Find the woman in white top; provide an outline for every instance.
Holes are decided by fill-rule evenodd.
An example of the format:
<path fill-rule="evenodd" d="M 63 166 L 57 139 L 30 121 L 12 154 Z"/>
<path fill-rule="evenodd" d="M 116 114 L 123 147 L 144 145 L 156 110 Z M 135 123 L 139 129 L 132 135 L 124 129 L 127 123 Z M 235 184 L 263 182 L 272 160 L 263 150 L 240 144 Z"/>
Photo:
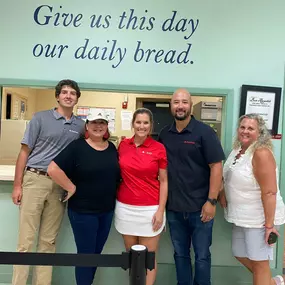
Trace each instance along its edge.
<path fill-rule="evenodd" d="M 269 260 L 273 259 L 272 235 L 278 235 L 278 226 L 284 224 L 285 220 L 285 207 L 278 186 L 278 172 L 272 150 L 271 137 L 266 127 L 265 122 L 262 117 L 256 114 L 243 115 L 239 120 L 239 125 L 236 138 L 233 149 L 224 166 L 224 189 L 221 191 L 219 199 L 222 206 L 225 210 L 225 218 L 228 222 L 233 223 L 232 242 L 232 251 L 237 260 L 253 273 L 253 285 L 266 285 L 285 284 L 282 276 L 271 277 Z"/>

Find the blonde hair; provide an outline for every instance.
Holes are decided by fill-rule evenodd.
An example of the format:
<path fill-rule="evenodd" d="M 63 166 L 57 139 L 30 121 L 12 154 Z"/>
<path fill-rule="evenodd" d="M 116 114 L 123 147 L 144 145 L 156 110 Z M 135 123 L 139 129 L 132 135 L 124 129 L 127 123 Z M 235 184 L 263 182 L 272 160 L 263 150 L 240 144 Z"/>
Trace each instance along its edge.
<path fill-rule="evenodd" d="M 266 126 L 266 124 L 263 118 L 258 114 L 252 113 L 250 114 L 246 114 L 241 116 L 238 121 L 238 127 L 239 127 L 243 119 L 252 119 L 256 121 L 257 123 L 259 134 L 257 141 L 253 143 L 252 148 L 253 151 L 259 148 L 263 147 L 267 148 L 271 150 L 273 149 L 273 145 L 271 141 L 271 136 Z M 237 149 L 241 147 L 241 144 L 238 139 L 238 138 L 237 134 L 234 140 L 233 146 L 234 147 L 232 148 Z"/>

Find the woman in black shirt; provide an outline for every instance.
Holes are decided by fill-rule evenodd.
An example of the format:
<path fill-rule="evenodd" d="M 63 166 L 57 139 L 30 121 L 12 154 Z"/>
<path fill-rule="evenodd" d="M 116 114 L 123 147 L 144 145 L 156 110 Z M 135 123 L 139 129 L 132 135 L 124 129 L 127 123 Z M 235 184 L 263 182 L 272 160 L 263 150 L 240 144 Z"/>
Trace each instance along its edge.
<path fill-rule="evenodd" d="M 63 202 L 68 201 L 68 214 L 73 232 L 78 253 L 93 254 L 100 254 L 102 251 L 110 230 L 115 205 L 117 184 L 120 178 L 120 174 L 117 151 L 115 146 L 105 138 L 108 133 L 108 119 L 100 113 L 98 114 L 91 114 L 87 117 L 86 128 L 87 138 L 74 141 L 67 146 L 51 163 L 48 168 L 48 173 L 56 183 L 66 190 L 66 197 L 63 198 Z M 76 267 L 75 272 L 77 285 L 88 285 L 92 284 L 96 272 L 96 268 L 86 267 Z"/>

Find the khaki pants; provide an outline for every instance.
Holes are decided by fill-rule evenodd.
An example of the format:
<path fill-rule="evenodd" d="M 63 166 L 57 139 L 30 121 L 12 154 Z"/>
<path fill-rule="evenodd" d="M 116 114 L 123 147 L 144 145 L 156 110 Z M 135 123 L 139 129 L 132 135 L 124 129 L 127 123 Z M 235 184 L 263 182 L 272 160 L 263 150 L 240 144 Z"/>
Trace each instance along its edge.
<path fill-rule="evenodd" d="M 63 192 L 62 188 L 53 182 L 49 177 L 26 171 L 23 180 L 23 193 L 19 214 L 19 233 L 17 251 L 20 252 L 32 252 L 37 234 L 38 234 L 37 247 L 37 252 L 55 253 L 55 241 L 57 237 L 63 217 L 65 208 L 65 204 L 59 201 Z M 34 268 L 33 277 L 33 285 L 50 285 L 52 277 L 52 267 L 48 266 L 38 266 Z M 29 273 L 29 266 L 15 265 L 13 271 L 13 276 L 12 285 L 26 285 L 27 280 Z"/>

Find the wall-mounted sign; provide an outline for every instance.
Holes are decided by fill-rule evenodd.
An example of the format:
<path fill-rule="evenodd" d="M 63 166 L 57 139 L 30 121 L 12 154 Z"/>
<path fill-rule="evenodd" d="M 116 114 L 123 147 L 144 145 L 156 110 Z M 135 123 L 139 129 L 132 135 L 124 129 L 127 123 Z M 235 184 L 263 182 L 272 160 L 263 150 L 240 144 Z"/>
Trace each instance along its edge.
<path fill-rule="evenodd" d="M 261 115 L 265 121 L 268 129 L 272 133 L 270 134 L 274 135 L 278 133 L 278 125 L 280 105 L 281 93 L 281 88 L 277 87 L 257 86 L 247 85 L 243 85 L 241 95 L 240 116 L 246 114 L 255 113 Z"/>

